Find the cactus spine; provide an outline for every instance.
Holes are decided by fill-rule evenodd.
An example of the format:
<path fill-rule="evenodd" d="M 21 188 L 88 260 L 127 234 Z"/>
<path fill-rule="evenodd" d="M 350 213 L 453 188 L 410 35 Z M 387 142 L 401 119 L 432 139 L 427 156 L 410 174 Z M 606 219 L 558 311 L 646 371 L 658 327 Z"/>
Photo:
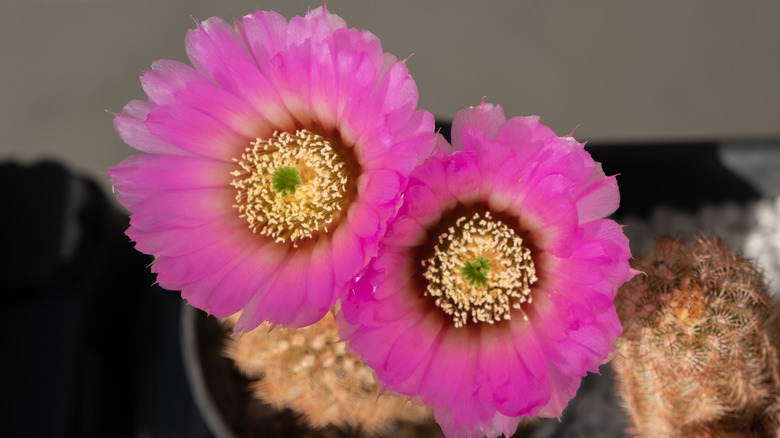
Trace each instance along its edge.
<path fill-rule="evenodd" d="M 619 353 L 612 362 L 617 374 L 618 393 L 629 415 L 632 435 L 643 437 L 780 437 L 780 314 L 769 296 L 760 272 L 752 262 L 732 253 L 719 238 L 702 236 L 691 245 L 672 238 L 661 239 L 649 255 L 633 267 L 645 272 L 621 287 L 615 302 L 625 331 L 617 346 Z"/>
<path fill-rule="evenodd" d="M 433 424 L 432 409 L 408 403 L 405 398 L 384 394 L 375 382 L 372 369 L 355 356 L 345 351 L 345 344 L 339 341 L 336 321 L 330 312 L 318 322 L 306 328 L 292 329 L 277 328 L 271 331 L 269 323 L 262 324 L 254 330 L 228 338 L 225 353 L 245 376 L 255 381 L 249 386 L 257 398 L 264 400 L 278 409 L 289 409 L 302 415 L 311 427 L 318 428 L 333 425 L 354 434 L 358 431 L 369 436 L 405 436 L 398 430 L 399 426 Z M 223 321 L 229 326 L 235 325 L 238 315 Z"/>

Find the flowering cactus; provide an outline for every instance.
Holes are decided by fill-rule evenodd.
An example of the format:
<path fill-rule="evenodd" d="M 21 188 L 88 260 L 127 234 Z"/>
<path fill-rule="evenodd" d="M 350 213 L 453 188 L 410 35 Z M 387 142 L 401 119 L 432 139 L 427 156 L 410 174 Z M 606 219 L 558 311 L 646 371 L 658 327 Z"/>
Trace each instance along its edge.
<path fill-rule="evenodd" d="M 693 245 L 669 238 L 661 239 L 652 252 L 634 266 L 645 272 L 624 285 L 617 294 L 616 307 L 625 331 L 617 346 L 619 353 L 613 362 L 617 375 L 618 392 L 629 415 L 632 435 L 643 437 L 780 437 L 780 314 L 767 294 L 767 286 L 754 263 L 731 252 L 718 237 L 701 236 Z"/>

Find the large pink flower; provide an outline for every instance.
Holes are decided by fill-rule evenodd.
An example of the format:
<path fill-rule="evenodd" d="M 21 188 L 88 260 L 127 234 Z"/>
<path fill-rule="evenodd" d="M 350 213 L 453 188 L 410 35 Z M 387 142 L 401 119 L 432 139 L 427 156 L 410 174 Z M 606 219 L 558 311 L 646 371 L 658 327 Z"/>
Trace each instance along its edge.
<path fill-rule="evenodd" d="M 558 137 L 535 117 L 517 117 L 506 121 L 502 108 L 485 104 L 458 112 L 454 121 L 452 151 L 446 143 L 412 173 L 399 214 L 391 223 L 381 251 L 342 304 L 341 333 L 353 350 L 375 369 L 379 380 L 393 390 L 432 406 L 447 437 L 512 434 L 522 416 L 559 416 L 587 371 L 597 372 L 622 330 L 613 303 L 617 288 L 635 274 L 630 268 L 628 241 L 617 223 L 603 218 L 615 211 L 620 200 L 617 185 L 572 137 Z"/>
<path fill-rule="evenodd" d="M 369 32 L 346 28 L 343 19 L 320 8 L 287 21 L 276 12 L 258 12 L 235 20 L 233 27 L 218 17 L 209 18 L 187 34 L 186 47 L 192 66 L 172 60 L 159 60 L 140 78 L 149 101 L 131 101 L 115 119 L 115 129 L 128 144 L 146 154 L 131 156 L 108 171 L 120 201 L 132 214 L 128 234 L 139 250 L 156 256 L 152 268 L 163 288 L 180 290 L 189 303 L 222 318 L 243 309 L 239 330 L 249 330 L 265 320 L 292 327 L 315 323 L 345 292 L 349 283 L 377 252 L 378 241 L 385 235 L 387 222 L 396 212 L 410 171 L 430 154 L 435 142 L 433 115 L 416 109 L 418 93 L 404 63 L 383 51 L 379 40 Z"/>

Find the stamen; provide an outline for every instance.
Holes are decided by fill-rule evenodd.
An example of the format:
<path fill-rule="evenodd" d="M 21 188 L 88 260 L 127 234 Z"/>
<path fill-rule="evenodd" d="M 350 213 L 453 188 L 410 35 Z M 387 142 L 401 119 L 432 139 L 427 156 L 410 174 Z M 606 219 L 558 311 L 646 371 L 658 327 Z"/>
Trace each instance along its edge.
<path fill-rule="evenodd" d="M 338 220 L 349 181 L 349 176 L 343 159 L 323 137 L 304 130 L 299 130 L 295 134 L 275 132 L 272 138 L 267 140 L 257 139 L 245 150 L 240 159 L 234 159 L 240 168 L 230 173 L 235 177 L 231 184 L 237 191 L 235 208 L 239 210 L 241 217 L 246 219 L 250 228 L 255 233 L 275 238 L 276 242 L 285 242 L 289 239 L 297 247 L 298 240 L 311 237 L 321 230 L 327 233 L 328 225 Z"/>
<path fill-rule="evenodd" d="M 494 324 L 502 320 L 510 320 L 512 311 L 519 311 L 527 319 L 520 304 L 532 302 L 531 285 L 537 281 L 535 269 L 530 250 L 522 245 L 522 239 L 503 222 L 493 219 L 487 211 L 483 216 L 477 213 L 471 218 L 461 217 L 445 232 L 440 235 L 432 257 L 422 262 L 428 284 L 425 294 L 434 297 L 436 305 L 453 318 L 455 327 L 462 327 L 469 322 Z"/>

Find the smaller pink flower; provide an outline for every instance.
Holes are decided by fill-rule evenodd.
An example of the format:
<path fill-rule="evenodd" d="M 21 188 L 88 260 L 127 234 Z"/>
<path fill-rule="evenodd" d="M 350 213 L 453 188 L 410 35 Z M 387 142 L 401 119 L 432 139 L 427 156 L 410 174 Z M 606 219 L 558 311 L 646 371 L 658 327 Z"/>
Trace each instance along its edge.
<path fill-rule="evenodd" d="M 128 233 L 138 250 L 156 256 L 152 268 L 163 288 L 181 291 L 188 303 L 223 318 L 243 309 L 237 328 L 244 332 L 265 321 L 292 327 L 306 326 L 319 320 L 347 290 L 349 283 L 377 253 L 378 243 L 400 204 L 400 194 L 412 169 L 430 154 L 435 142 L 433 115 L 416 109 L 418 93 L 404 62 L 383 51 L 380 41 L 369 32 L 347 27 L 341 18 L 320 8 L 288 21 L 275 12 L 256 12 L 230 24 L 217 17 L 209 18 L 187 34 L 186 47 L 192 66 L 172 60 L 158 60 L 140 79 L 149 100 L 131 101 L 115 119 L 116 132 L 131 146 L 144 153 L 130 157 L 108 170 L 119 200 L 132 213 Z"/>
<path fill-rule="evenodd" d="M 570 137 L 559 138 L 536 117 L 517 117 L 506 120 L 502 108 L 486 104 L 460 111 L 454 119 L 452 149 L 445 143 L 411 175 L 398 216 L 391 223 L 381 251 L 341 305 L 341 332 L 352 350 L 376 370 L 378 379 L 390 389 L 434 407 L 438 422 L 448 437 L 512 435 L 522 416 L 559 416 L 587 371 L 595 372 L 607 358 L 622 330 L 613 302 L 617 288 L 634 275 L 628 264 L 630 254 L 627 240 L 618 224 L 605 218 L 618 207 L 619 195 L 615 177 L 607 177 L 580 144 Z"/>

